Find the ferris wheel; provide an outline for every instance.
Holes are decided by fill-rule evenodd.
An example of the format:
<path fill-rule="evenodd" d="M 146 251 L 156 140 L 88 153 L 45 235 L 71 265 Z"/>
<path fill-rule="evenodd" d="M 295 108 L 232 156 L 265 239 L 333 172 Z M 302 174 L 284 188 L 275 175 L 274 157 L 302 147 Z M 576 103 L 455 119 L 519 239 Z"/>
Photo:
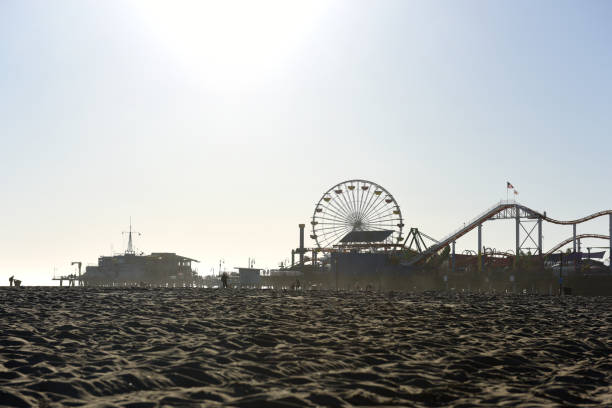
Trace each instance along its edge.
<path fill-rule="evenodd" d="M 378 243 L 393 246 L 401 246 L 403 224 L 400 208 L 392 195 L 381 186 L 369 181 L 356 179 L 342 182 L 336 185 L 323 194 L 315 208 L 311 222 L 312 228 L 311 238 L 315 240 L 318 248 L 329 248 L 347 243 L 349 237 L 364 231 L 371 231 L 379 237 Z"/>

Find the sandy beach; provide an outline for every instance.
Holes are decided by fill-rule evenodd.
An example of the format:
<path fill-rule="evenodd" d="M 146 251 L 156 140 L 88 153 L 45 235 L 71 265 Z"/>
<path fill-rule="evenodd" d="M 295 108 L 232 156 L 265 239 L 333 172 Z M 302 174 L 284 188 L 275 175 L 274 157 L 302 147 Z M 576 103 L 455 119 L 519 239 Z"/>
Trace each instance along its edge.
<path fill-rule="evenodd" d="M 395 406 L 501 406 L 612 405 L 612 338 L 612 297 L 567 297 L 467 294 L 460 295 L 314 291 L 294 292 L 244 290 L 172 289 L 11 288 L 0 288 L 0 402 L 8 406 L 124 406 L 128 407 L 195 406 L 283 407 L 380 405 Z"/>

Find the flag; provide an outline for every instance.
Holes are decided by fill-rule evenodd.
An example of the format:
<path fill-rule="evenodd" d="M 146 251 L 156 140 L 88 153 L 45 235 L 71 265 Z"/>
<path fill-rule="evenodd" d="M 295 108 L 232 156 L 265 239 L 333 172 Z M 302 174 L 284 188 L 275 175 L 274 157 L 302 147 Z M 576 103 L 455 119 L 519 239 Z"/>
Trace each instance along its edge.
<path fill-rule="evenodd" d="M 510 189 L 514 189 L 514 186 L 509 182 L 507 182 L 507 188 Z"/>
<path fill-rule="evenodd" d="M 514 190 L 514 195 L 518 195 L 519 194 L 517 190 L 515 188 Z"/>

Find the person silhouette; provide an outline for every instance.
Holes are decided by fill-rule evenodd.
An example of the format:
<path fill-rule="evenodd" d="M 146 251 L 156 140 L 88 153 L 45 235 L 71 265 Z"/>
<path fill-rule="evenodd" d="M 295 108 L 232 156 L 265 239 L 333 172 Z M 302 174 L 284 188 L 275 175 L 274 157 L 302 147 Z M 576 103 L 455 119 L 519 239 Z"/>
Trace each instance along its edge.
<path fill-rule="evenodd" d="M 226 272 L 223 272 L 222 277 L 221 275 L 221 279 L 223 287 L 223 288 L 227 288 L 227 286 L 228 276 Z"/>
<path fill-rule="evenodd" d="M 14 275 L 9 278 L 9 282 L 11 287 L 13 286 L 14 276 Z"/>

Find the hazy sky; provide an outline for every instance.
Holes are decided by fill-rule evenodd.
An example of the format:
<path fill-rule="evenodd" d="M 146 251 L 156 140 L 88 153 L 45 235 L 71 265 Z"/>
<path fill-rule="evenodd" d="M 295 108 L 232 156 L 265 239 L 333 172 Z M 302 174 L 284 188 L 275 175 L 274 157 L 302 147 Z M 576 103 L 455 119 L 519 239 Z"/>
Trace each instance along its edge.
<path fill-rule="evenodd" d="M 519 202 L 564 220 L 612 207 L 611 175 L 612 129 L 612 3 L 605 1 L 284 1 L 258 2 L 50 1 L 0 0 L 0 184 L 0 285 L 12 274 L 29 284 L 49 284 L 54 271 L 69 273 L 71 260 L 95 263 L 98 256 L 124 250 L 129 217 L 142 236 L 135 243 L 142 251 L 172 251 L 201 260 L 199 272 L 206 275 L 223 258 L 228 268 L 245 264 L 253 256 L 259 268 L 276 267 L 298 243 L 298 223 L 308 223 L 319 197 L 337 182 L 353 178 L 371 179 L 387 188 L 400 204 L 407 228 L 414 226 L 435 237 L 441 237 L 505 196 L 507 179 L 519 189 Z M 514 248 L 512 222 L 485 223 L 484 244 L 501 249 Z M 544 226 L 544 249 L 571 235 L 571 227 Z M 607 218 L 578 226 L 578 232 L 608 233 Z M 457 243 L 459 249 L 477 247 L 473 233 Z"/>

